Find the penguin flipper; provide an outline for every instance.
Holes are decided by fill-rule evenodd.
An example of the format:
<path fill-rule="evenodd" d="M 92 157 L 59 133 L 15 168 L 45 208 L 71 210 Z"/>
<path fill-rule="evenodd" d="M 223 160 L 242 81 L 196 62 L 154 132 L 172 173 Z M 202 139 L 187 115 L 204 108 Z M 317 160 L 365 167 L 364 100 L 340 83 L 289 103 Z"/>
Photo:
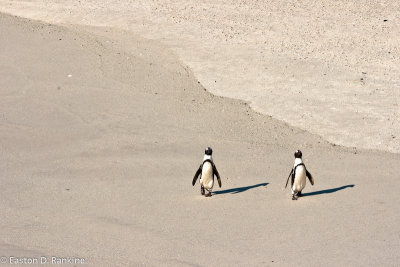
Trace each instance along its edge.
<path fill-rule="evenodd" d="M 311 174 L 307 169 L 306 171 L 306 175 L 308 178 L 311 184 L 314 185 L 314 180 Z"/>
<path fill-rule="evenodd" d="M 221 188 L 222 184 L 221 181 L 220 176 L 214 163 L 213 166 L 213 171 L 217 178 L 218 183 L 220 188 Z"/>
<path fill-rule="evenodd" d="M 202 171 L 202 166 L 201 164 L 198 170 L 197 170 L 195 174 L 192 182 L 192 186 L 194 186 L 198 178 Z"/>
<path fill-rule="evenodd" d="M 288 183 L 290 177 L 293 173 L 293 170 L 295 169 L 292 169 L 287 179 L 287 180 L 285 187 L 286 190 Z"/>

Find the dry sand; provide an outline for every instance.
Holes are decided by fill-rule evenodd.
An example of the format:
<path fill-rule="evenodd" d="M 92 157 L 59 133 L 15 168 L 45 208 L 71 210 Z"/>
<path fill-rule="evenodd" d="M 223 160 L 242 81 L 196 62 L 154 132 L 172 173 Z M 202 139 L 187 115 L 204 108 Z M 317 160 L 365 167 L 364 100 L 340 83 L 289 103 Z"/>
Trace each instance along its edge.
<path fill-rule="evenodd" d="M 396 0 L 374 1 L 299 1 L 285 0 L 237 1 L 229 0 L 219 1 L 175 0 L 131 1 L 109 0 L 64 1 L 44 0 L 16 1 L 0 0 L 0 11 L 49 22 L 98 26 L 110 26 L 131 31 L 147 38 L 160 41 L 174 51 L 193 71 L 195 75 L 207 89 L 214 94 L 248 101 L 253 109 L 323 137 L 331 142 L 351 147 L 375 149 L 400 153 L 400 12 L 400 2 Z"/>
<path fill-rule="evenodd" d="M 125 32 L 105 28 L 61 27 L 0 14 L 0 185 L 0 256 L 35 257 L 83 257 L 88 266 L 256 266 L 330 265 L 343 266 L 396 266 L 400 261 L 399 154 L 394 154 L 334 146 L 317 136 L 255 112 L 245 102 L 211 95 L 199 84 L 189 69 L 180 63 L 177 57 L 162 45 Z M 191 180 L 202 158 L 205 146 L 213 146 L 215 162 L 222 177 L 222 189 L 215 188 L 215 195 L 209 199 L 200 196 L 199 186 L 191 187 Z M 293 162 L 293 151 L 302 148 L 306 165 L 315 178 L 315 186 L 306 185 L 305 196 L 296 201 L 291 201 L 289 190 L 284 190 L 284 184 Z"/>

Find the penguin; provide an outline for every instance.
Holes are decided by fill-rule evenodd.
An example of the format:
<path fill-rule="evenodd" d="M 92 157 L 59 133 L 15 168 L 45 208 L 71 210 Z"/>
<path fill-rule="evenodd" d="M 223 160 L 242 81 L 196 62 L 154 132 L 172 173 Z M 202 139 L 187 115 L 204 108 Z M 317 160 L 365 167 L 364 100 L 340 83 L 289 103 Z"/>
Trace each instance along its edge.
<path fill-rule="evenodd" d="M 305 187 L 306 183 L 306 177 L 308 178 L 312 186 L 313 184 L 314 186 L 314 181 L 313 177 L 309 171 L 306 168 L 302 160 L 302 153 L 300 150 L 296 150 L 294 154 L 295 159 L 293 168 L 292 169 L 287 180 L 285 188 L 286 188 L 290 177 L 291 177 L 292 199 L 293 200 L 297 200 L 299 196 L 301 196 L 302 191 Z"/>
<path fill-rule="evenodd" d="M 205 196 L 206 197 L 211 197 L 212 195 L 212 189 L 214 185 L 214 174 L 217 178 L 217 180 L 220 188 L 222 186 L 220 176 L 214 163 L 212 157 L 212 148 L 208 146 L 205 150 L 205 154 L 202 163 L 196 172 L 193 179 L 192 184 L 194 186 L 199 176 L 200 176 L 201 194 Z"/>

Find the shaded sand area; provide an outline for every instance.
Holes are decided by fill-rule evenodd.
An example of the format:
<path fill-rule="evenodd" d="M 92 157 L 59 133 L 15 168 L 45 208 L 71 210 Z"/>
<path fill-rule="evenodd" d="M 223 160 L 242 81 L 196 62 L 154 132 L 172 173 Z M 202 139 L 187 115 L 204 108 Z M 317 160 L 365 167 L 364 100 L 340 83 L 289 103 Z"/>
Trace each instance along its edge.
<path fill-rule="evenodd" d="M 186 65 L 190 67 L 199 81 L 213 94 L 248 101 L 253 109 L 320 136 L 333 143 L 351 147 L 375 149 L 400 153 L 400 50 L 400 2 L 396 0 L 378 1 L 297 1 L 287 0 L 235 1 L 231 0 L 217 1 L 173 0 L 133 1 L 108 0 L 64 1 L 42 0 L 20 1 L 0 0 L 0 11 L 54 23 L 78 24 L 97 26 L 108 26 L 131 31 L 147 38 L 160 41 L 174 51 Z"/>
<path fill-rule="evenodd" d="M 189 69 L 161 44 L 110 29 L 66 28 L 22 19 L 1 14 L 0 19 L 0 193 L 0 256 L 34 257 L 47 256 L 84 258 L 87 266 L 255 266 L 332 265 L 363 266 L 367 265 L 394 266 L 400 262 L 399 159 L 399 154 L 350 149 L 331 145 L 319 137 L 255 112 L 245 102 L 211 95 L 197 81 Z M 201 197 L 199 186 L 191 187 L 191 180 L 200 163 L 206 146 L 213 146 L 215 162 L 222 177 L 222 188 L 215 188 L 215 195 L 210 198 Z M 293 151 L 302 148 L 305 162 L 315 179 L 315 187 L 308 185 L 304 191 L 305 196 L 296 201 L 291 201 L 289 190 L 284 190 L 284 184 L 293 162 Z"/>

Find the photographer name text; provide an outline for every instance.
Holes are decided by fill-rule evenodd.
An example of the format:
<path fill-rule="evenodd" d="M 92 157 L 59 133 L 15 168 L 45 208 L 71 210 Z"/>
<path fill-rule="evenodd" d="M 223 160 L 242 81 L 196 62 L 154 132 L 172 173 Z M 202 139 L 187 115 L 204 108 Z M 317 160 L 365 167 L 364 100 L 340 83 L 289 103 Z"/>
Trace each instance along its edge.
<path fill-rule="evenodd" d="M 74 265 L 85 264 L 85 258 L 73 257 L 61 257 L 55 256 L 47 257 L 49 256 L 31 257 L 9 256 L 8 257 L 4 256 L 3 255 L 0 259 L 0 263 L 2 264 L 17 265 L 38 265 L 42 264 L 57 265 Z"/>

